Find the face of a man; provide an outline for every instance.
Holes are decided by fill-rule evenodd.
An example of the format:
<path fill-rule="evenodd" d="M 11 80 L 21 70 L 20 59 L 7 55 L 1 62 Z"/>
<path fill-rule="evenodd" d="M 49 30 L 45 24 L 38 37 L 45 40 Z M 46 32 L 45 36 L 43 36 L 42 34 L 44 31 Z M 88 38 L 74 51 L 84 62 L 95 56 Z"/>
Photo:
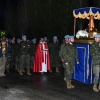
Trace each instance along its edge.
<path fill-rule="evenodd" d="M 15 36 L 14 35 L 13 40 L 15 40 Z"/>
<path fill-rule="evenodd" d="M 16 42 L 20 43 L 20 40 L 19 40 Z"/>
<path fill-rule="evenodd" d="M 37 41 L 33 41 L 33 44 L 37 43 L 35 42 Z"/>
<path fill-rule="evenodd" d="M 55 39 L 52 41 L 55 43 L 58 41 Z"/>
<path fill-rule="evenodd" d="M 69 43 L 69 39 L 67 38 L 65 38 L 65 42 L 68 43 Z"/>
<path fill-rule="evenodd" d="M 74 38 L 72 38 L 71 37 L 70 42 L 74 42 Z"/>
<path fill-rule="evenodd" d="M 2 40 L 5 41 L 6 39 L 5 35 L 4 37 L 3 35 Z"/>
<path fill-rule="evenodd" d="M 100 38 L 95 38 L 95 41 L 98 42 L 100 41 Z"/>
<path fill-rule="evenodd" d="M 23 41 L 26 41 L 28 39 L 24 38 L 23 37 Z"/>
<path fill-rule="evenodd" d="M 46 37 L 45 39 L 44 37 L 44 41 L 47 41 Z"/>
<path fill-rule="evenodd" d="M 44 38 L 41 38 L 40 41 L 43 42 L 44 40 Z"/>
<path fill-rule="evenodd" d="M 5 41 L 8 43 L 8 40 Z"/>

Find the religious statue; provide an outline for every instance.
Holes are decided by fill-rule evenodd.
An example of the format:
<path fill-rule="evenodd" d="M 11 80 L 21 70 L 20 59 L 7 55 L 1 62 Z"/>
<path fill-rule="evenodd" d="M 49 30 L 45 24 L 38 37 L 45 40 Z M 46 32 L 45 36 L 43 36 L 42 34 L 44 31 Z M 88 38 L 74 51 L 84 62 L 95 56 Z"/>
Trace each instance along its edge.
<path fill-rule="evenodd" d="M 89 34 L 89 38 L 93 38 L 96 33 L 97 35 L 97 29 L 95 27 L 94 21 L 94 17 L 92 16 L 89 17 L 89 22 L 88 27 L 89 28 L 85 29 Z"/>

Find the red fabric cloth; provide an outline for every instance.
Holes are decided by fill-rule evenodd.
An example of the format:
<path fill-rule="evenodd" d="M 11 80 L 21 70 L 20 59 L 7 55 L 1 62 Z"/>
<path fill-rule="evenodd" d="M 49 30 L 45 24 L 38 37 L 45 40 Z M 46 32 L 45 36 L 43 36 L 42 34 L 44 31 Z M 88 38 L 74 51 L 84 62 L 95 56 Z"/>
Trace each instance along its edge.
<path fill-rule="evenodd" d="M 33 72 L 40 72 L 42 69 L 42 62 L 44 62 L 44 58 L 42 44 L 40 42 L 37 46 L 34 59 Z M 47 70 L 50 70 L 50 55 L 48 50 L 47 53 Z M 45 49 L 48 49 L 48 47 L 47 43 L 44 43 Z"/>

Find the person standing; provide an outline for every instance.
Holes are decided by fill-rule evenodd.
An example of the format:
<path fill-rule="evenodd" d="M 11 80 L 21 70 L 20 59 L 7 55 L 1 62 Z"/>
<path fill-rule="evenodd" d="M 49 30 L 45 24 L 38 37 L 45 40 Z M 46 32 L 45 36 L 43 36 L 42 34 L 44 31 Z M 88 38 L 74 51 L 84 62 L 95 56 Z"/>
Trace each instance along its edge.
<path fill-rule="evenodd" d="M 36 38 L 32 39 L 32 41 L 30 51 L 30 60 L 31 68 L 33 68 L 34 58 L 36 49 L 37 43 L 36 42 Z"/>
<path fill-rule="evenodd" d="M 71 36 L 67 35 L 66 35 L 63 40 L 64 42 L 61 44 L 59 52 L 59 56 L 61 60 L 63 66 L 64 68 L 64 63 L 63 54 L 63 50 L 65 49 L 62 49 L 66 46 L 67 47 L 69 43 L 69 37 Z M 66 78 L 65 75 L 66 77 L 65 73 L 65 69 L 64 71 L 64 81 L 66 81 Z"/>
<path fill-rule="evenodd" d="M 7 46 L 6 37 L 4 36 L 2 36 L 2 39 L 0 43 L 0 77 L 6 76 L 5 73 L 5 67 L 6 65 L 7 57 L 10 51 L 10 48 L 8 44 Z"/>
<path fill-rule="evenodd" d="M 15 68 L 19 73 L 20 63 L 20 51 L 19 53 L 20 48 L 20 44 L 21 40 L 19 39 L 17 39 L 17 43 L 15 47 Z"/>
<path fill-rule="evenodd" d="M 23 71 L 25 67 L 27 71 L 27 75 L 31 75 L 30 70 L 30 57 L 29 53 L 30 49 L 30 44 L 31 43 L 27 42 L 27 38 L 26 35 L 23 35 L 22 37 L 22 41 L 20 45 L 20 69 L 19 74 L 22 75 L 23 75 Z"/>
<path fill-rule="evenodd" d="M 74 72 L 74 61 L 76 57 L 77 65 L 79 63 L 78 60 L 77 52 L 76 48 L 73 44 L 74 40 L 74 36 L 69 36 L 67 35 L 64 37 L 66 42 L 62 45 L 61 44 L 61 49 L 59 49 L 63 51 L 58 52 L 61 54 L 59 54 L 63 63 L 64 71 L 65 76 L 66 80 L 67 89 L 70 89 L 75 87 L 73 86 L 71 81 L 73 70 Z"/>
<path fill-rule="evenodd" d="M 45 42 L 43 38 L 42 37 L 38 45 L 37 46 L 35 55 L 33 68 L 33 72 L 41 72 L 41 74 L 45 74 L 43 73 L 51 70 L 50 65 L 50 57 L 47 43 Z"/>
<path fill-rule="evenodd" d="M 13 38 L 11 41 L 11 67 L 12 69 L 15 65 L 15 46 L 16 48 L 15 40 Z"/>
<path fill-rule="evenodd" d="M 9 39 L 7 38 L 6 37 L 6 42 L 8 54 L 7 57 L 6 66 L 5 64 L 6 70 L 9 74 L 10 73 L 10 69 L 11 57 L 11 47 L 9 43 Z"/>
<path fill-rule="evenodd" d="M 56 72 L 59 73 L 60 73 L 59 69 L 60 63 L 59 51 L 60 47 L 58 43 L 58 39 L 57 36 L 54 36 L 53 39 L 53 43 L 50 43 L 49 46 L 50 56 L 51 66 L 52 70 L 54 68 L 56 68 Z"/>
<path fill-rule="evenodd" d="M 100 35 L 98 34 L 97 34 L 94 36 L 95 40 L 95 41 L 92 45 L 91 43 L 90 49 L 90 53 L 92 57 L 93 69 L 94 76 L 94 80 L 93 91 L 98 92 L 100 89 L 100 82 L 99 77 L 100 79 L 99 75 L 100 71 L 100 60 L 99 62 L 100 56 L 100 45 L 99 47 Z M 98 83 L 99 85 L 97 88 Z"/>

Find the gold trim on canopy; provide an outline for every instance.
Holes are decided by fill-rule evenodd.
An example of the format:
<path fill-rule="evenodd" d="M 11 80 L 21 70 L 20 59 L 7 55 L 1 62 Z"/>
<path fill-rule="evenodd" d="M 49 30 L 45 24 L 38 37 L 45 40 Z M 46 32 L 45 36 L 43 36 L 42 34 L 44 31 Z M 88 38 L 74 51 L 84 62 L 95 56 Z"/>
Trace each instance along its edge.
<path fill-rule="evenodd" d="M 82 8 L 78 9 L 73 10 L 73 16 L 76 18 L 85 19 L 89 19 L 90 17 L 88 16 L 94 16 L 94 19 L 96 19 L 100 20 L 100 8 L 90 7 L 86 8 Z M 76 10 L 77 10 L 78 14 L 75 13 Z M 89 9 L 89 11 L 85 11 L 88 9 Z M 92 11 L 95 10 L 95 12 Z M 82 10 L 82 11 L 81 12 L 81 10 Z"/>

